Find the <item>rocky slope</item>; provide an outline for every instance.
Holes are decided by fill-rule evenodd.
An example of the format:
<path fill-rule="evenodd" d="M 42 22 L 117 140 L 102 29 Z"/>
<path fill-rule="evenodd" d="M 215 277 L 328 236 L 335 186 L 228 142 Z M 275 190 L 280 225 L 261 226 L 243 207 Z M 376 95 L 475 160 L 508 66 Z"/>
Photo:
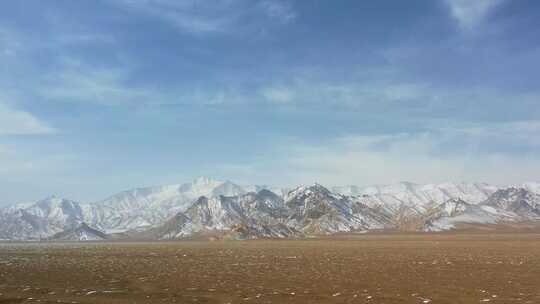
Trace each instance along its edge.
<path fill-rule="evenodd" d="M 85 223 L 82 223 L 72 228 L 65 230 L 54 235 L 47 240 L 60 241 L 99 241 L 106 240 L 111 237 L 103 232 L 93 228 L 89 226 Z"/>
<path fill-rule="evenodd" d="M 504 219 L 486 210 L 481 206 L 468 203 L 460 199 L 451 199 L 446 202 L 429 211 L 425 216 L 423 224 L 423 229 L 427 231 L 441 231 L 456 228 L 456 225 L 463 223 L 493 224 L 500 220 Z"/>
<path fill-rule="evenodd" d="M 150 233 L 150 237 L 162 239 L 178 238 L 195 234 L 213 234 L 221 231 L 240 232 L 240 238 L 267 237 L 286 237 L 298 234 L 295 230 L 285 224 L 286 210 L 281 197 L 267 190 L 262 190 L 257 193 L 253 192 L 237 196 L 228 197 L 222 195 L 209 198 L 203 196 L 198 199 L 185 212 L 180 212 L 162 225 L 150 230 L 143 235 Z"/>
<path fill-rule="evenodd" d="M 290 226 L 307 234 L 328 234 L 346 231 L 359 231 L 371 229 L 381 229 L 391 225 L 391 219 L 389 214 L 384 210 L 374 210 L 360 201 L 351 197 L 333 193 L 319 184 L 316 184 L 308 187 L 300 187 L 288 193 L 285 198 L 285 204 L 288 210 L 287 224 Z"/>
<path fill-rule="evenodd" d="M 76 226 L 83 220 L 84 215 L 80 204 L 71 200 L 59 198 L 53 196 L 29 205 L 18 205 L 0 210 L 0 239 L 21 240 L 46 238 L 57 233 Z"/>
<path fill-rule="evenodd" d="M 540 220 L 540 195 L 524 188 L 509 187 L 505 189 L 501 189 L 497 191 L 482 203 L 483 207 L 488 210 L 493 210 L 493 212 L 504 213 L 515 219 L 524 221 L 529 220 Z"/>

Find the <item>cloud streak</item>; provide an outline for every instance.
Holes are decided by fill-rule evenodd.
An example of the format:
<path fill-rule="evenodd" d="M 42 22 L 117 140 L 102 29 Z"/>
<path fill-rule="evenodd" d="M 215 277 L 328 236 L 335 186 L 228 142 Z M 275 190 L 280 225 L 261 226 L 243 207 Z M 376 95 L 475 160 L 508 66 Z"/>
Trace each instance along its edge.
<path fill-rule="evenodd" d="M 290 139 L 280 144 L 278 148 L 271 152 L 272 158 L 262 154 L 257 162 L 223 166 L 219 167 L 222 175 L 238 176 L 246 180 L 250 177 L 267 182 L 277 175 L 280 180 L 272 180 L 279 184 L 311 183 L 318 182 L 330 185 L 352 184 L 359 185 L 384 184 L 402 181 L 409 181 L 422 183 L 456 181 L 480 181 L 498 184 L 511 184 L 538 179 L 537 169 L 540 165 L 536 153 L 540 147 L 540 121 L 523 121 L 519 122 L 487 125 L 463 125 L 458 127 L 433 129 L 428 131 L 412 133 L 395 133 L 376 135 L 367 135 L 353 134 L 321 143 L 307 143 L 299 139 Z M 520 158 L 516 158 L 513 153 L 514 148 L 522 151 Z"/>
<path fill-rule="evenodd" d="M 502 0 L 444 0 L 449 7 L 452 16 L 458 22 L 459 26 L 462 30 L 468 31 L 472 30 L 477 26 L 499 5 L 504 1 Z"/>
<path fill-rule="evenodd" d="M 45 76 L 40 79 L 38 94 L 48 100 L 63 102 L 74 102 L 107 105 L 129 105 L 149 103 L 159 98 L 159 94 L 151 90 L 129 85 L 127 83 L 131 74 L 127 69 L 123 68 L 108 67 L 104 68 L 96 67 L 74 60 L 64 59 L 64 62 L 56 73 Z"/>
<path fill-rule="evenodd" d="M 287 2 L 277 1 L 256 1 L 234 0 L 221 0 L 209 2 L 196 0 L 147 0 L 143 1 L 131 0 L 110 0 L 114 3 L 128 10 L 154 17 L 164 21 L 183 31 L 194 34 L 223 33 L 229 33 L 234 30 L 242 30 L 242 27 L 246 25 L 246 18 L 266 18 L 271 21 L 281 24 L 286 24 L 293 21 L 296 17 L 296 14 L 292 8 Z"/>
<path fill-rule="evenodd" d="M 0 102 L 0 135 L 42 135 L 55 133 L 55 129 L 40 120 L 28 112 L 14 108 L 4 103 Z"/>

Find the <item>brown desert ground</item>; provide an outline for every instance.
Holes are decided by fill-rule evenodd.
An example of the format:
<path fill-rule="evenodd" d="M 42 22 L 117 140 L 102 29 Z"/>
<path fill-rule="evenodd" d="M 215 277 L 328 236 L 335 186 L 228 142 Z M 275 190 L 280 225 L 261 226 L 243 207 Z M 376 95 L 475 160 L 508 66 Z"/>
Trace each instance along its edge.
<path fill-rule="evenodd" d="M 435 303 L 448 304 L 471 303 L 540 303 L 540 233 L 492 233 L 474 234 L 371 234 L 326 238 L 294 240 L 141 242 L 137 243 L 116 242 L 102 243 L 0 243 L 0 303 L 387 303 Z"/>

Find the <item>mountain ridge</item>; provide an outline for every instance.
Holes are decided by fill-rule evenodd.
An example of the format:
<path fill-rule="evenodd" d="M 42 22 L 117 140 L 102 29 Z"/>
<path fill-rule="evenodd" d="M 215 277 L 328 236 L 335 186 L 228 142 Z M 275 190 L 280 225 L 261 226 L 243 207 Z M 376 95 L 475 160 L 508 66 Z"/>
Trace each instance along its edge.
<path fill-rule="evenodd" d="M 150 235 L 161 231 L 159 238 L 179 238 L 200 233 L 224 231 L 234 234 L 236 238 L 305 236 L 343 232 L 357 232 L 375 229 L 396 229 L 430 231 L 453 230 L 460 221 L 475 223 L 494 223 L 505 221 L 540 220 L 540 193 L 540 183 L 530 182 L 518 187 L 500 187 L 484 183 L 466 183 L 416 184 L 408 182 L 389 185 L 361 187 L 357 186 L 347 186 L 327 188 L 317 183 L 291 189 L 252 185 L 239 185 L 229 181 L 221 181 L 200 177 L 189 183 L 160 186 L 135 188 L 117 193 L 95 203 L 81 203 L 54 196 L 32 203 L 11 205 L 0 209 L 0 239 L 31 240 L 51 237 L 64 231 L 71 231 L 83 223 L 91 229 L 109 234 L 128 232 L 132 235 Z M 455 213 L 444 212 L 450 205 L 455 207 Z M 170 227 L 171 231 L 165 232 L 164 226 Z"/>

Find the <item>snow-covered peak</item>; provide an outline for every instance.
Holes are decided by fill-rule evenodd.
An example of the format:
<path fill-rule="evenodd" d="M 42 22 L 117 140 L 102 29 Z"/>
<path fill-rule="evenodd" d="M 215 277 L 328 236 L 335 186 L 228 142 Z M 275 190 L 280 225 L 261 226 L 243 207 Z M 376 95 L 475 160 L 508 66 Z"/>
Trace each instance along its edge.
<path fill-rule="evenodd" d="M 222 181 L 216 180 L 206 177 L 199 177 L 187 183 L 155 187 L 141 188 L 125 191 L 115 195 L 107 199 L 92 205 L 96 207 L 88 211 L 89 217 L 93 218 L 88 222 L 96 227 L 108 232 L 113 231 L 122 231 L 134 229 L 141 229 L 149 226 L 153 226 L 161 223 L 179 212 L 184 212 L 200 197 L 206 197 L 211 198 L 221 196 L 234 196 L 242 194 L 247 192 L 242 187 L 229 181 Z"/>
<path fill-rule="evenodd" d="M 450 199 L 456 198 L 460 198 L 472 204 L 477 204 L 483 201 L 499 188 L 492 185 L 481 183 L 455 183 L 449 182 L 438 184 L 417 184 L 409 182 L 399 182 L 401 183 L 386 185 L 377 185 L 365 187 L 350 186 L 348 187 L 337 187 L 335 190 L 339 193 L 346 195 L 366 196 L 370 196 L 389 204 L 398 205 L 404 203 L 410 205 L 424 206 L 444 202 Z"/>
<path fill-rule="evenodd" d="M 540 183 L 538 182 L 527 182 L 523 184 L 522 187 L 530 191 L 535 193 L 540 194 Z"/>
<path fill-rule="evenodd" d="M 195 197 L 202 196 L 211 196 L 212 191 L 217 187 L 223 184 L 223 181 L 214 180 L 210 178 L 206 177 L 198 177 L 191 182 L 182 184 L 178 189 L 179 192 Z"/>
<path fill-rule="evenodd" d="M 30 206 L 25 209 L 28 213 L 38 216 L 45 217 L 60 218 L 58 217 L 66 218 L 71 217 L 80 218 L 82 215 L 80 204 L 74 201 L 67 199 L 61 198 L 56 196 L 52 196 L 45 199 L 41 200 Z"/>
<path fill-rule="evenodd" d="M 295 198 L 314 196 L 331 196 L 332 192 L 323 186 L 317 183 L 307 186 L 300 186 L 288 192 L 286 196 L 287 200 L 289 200 Z"/>
<path fill-rule="evenodd" d="M 15 207 L 5 208 L 0 213 L 0 238 L 19 240 L 32 239 L 36 239 L 49 236 L 56 233 L 79 224 L 83 221 L 84 217 L 83 210 L 80 203 L 70 200 L 54 196 L 29 204 L 19 205 Z"/>
<path fill-rule="evenodd" d="M 192 182 L 192 184 L 195 186 L 205 186 L 222 183 L 221 181 L 213 180 L 212 178 L 204 176 L 202 176 L 195 178 Z"/>
<path fill-rule="evenodd" d="M 228 196 L 233 196 L 241 194 L 246 193 L 246 191 L 243 187 L 229 181 L 225 181 L 219 185 L 214 188 L 211 193 L 211 196 L 221 196 L 219 195 Z"/>

